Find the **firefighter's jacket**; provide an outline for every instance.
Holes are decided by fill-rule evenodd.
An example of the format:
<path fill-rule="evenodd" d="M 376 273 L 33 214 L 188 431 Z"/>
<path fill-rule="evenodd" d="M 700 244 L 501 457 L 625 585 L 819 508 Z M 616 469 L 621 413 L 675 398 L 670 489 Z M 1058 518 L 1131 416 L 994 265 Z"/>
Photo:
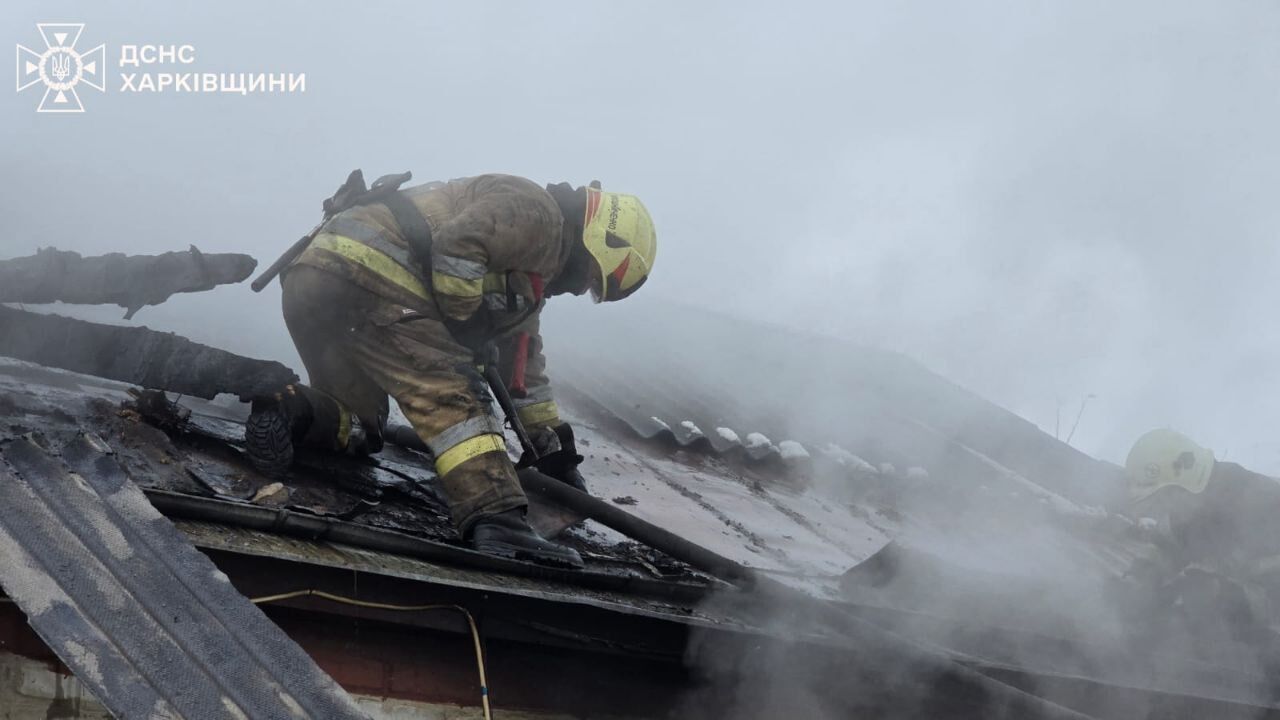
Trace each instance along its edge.
<path fill-rule="evenodd" d="M 1280 510 L 1280 481 L 1251 471 L 1235 463 L 1217 461 L 1204 491 L 1196 495 L 1176 488 L 1162 490 L 1139 506 L 1138 514 L 1158 520 L 1157 539 L 1164 552 L 1167 571 L 1171 574 L 1187 568 L 1210 572 L 1231 580 L 1251 592 L 1256 591 L 1267 598 L 1265 615 L 1274 615 L 1272 608 L 1280 608 L 1280 523 L 1275 522 Z"/>
<path fill-rule="evenodd" d="M 506 357 L 514 350 L 520 333 L 527 333 L 526 396 L 516 400 L 523 422 L 540 427 L 559 421 L 546 372 L 537 318 L 545 301 L 543 289 L 565 269 L 573 240 L 565 230 L 560 207 L 546 189 L 526 179 L 508 175 L 490 174 L 409 188 L 400 191 L 414 203 L 432 228 L 432 246 L 429 272 L 418 262 L 389 208 L 379 203 L 352 208 L 332 218 L 296 262 L 334 272 L 386 299 L 392 311 L 429 317 L 459 326 L 490 339 L 502 339 Z"/>

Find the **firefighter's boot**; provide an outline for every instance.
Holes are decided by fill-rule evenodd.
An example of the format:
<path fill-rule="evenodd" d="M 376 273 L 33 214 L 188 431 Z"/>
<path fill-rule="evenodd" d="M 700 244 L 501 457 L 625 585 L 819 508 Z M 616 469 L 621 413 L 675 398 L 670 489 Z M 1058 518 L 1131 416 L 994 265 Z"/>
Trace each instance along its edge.
<path fill-rule="evenodd" d="M 584 564 L 579 554 L 573 549 L 541 538 L 527 523 L 524 508 L 516 508 L 501 513 L 485 515 L 474 522 L 467 535 L 470 545 L 478 551 L 493 555 L 529 561 L 540 564 L 578 569 L 584 568 Z"/>
<path fill-rule="evenodd" d="M 301 384 L 290 384 L 274 395 L 255 398 L 246 426 L 246 449 L 252 462 L 259 471 L 271 477 L 283 477 L 292 465 L 296 449 L 303 446 L 337 452 L 366 453 L 376 451 L 357 417 L 329 395 Z"/>

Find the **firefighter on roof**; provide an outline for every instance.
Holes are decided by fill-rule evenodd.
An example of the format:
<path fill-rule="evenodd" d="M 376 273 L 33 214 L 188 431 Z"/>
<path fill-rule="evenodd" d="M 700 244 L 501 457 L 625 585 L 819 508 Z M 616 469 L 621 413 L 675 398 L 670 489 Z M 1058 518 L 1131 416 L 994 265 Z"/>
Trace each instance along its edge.
<path fill-rule="evenodd" d="M 334 216 L 282 276 L 284 318 L 311 381 L 255 401 L 245 435 L 250 456 L 263 471 L 280 474 L 292 463 L 294 446 L 318 447 L 338 452 L 371 453 L 381 450 L 391 396 L 435 457 L 436 469 L 461 535 L 479 551 L 580 568 L 581 560 L 573 550 L 539 538 L 523 519 L 527 502 L 507 453 L 500 421 L 492 414 L 487 387 L 476 367 L 476 352 L 496 340 L 503 370 L 522 419 L 540 452 L 572 448 L 572 432 L 561 421 L 546 372 L 538 319 L 547 296 L 591 293 L 598 303 L 627 298 L 647 280 L 656 252 L 655 229 L 647 210 L 634 196 L 562 183 L 544 188 L 517 176 L 491 174 L 406 188 L 382 202 L 355 206 Z M 559 478 L 582 489 L 582 476 L 571 466 Z"/>
<path fill-rule="evenodd" d="M 1212 451 L 1173 430 L 1162 429 L 1150 431 L 1137 440 L 1126 459 L 1125 470 L 1133 516 L 1149 528 L 1148 535 L 1162 551 L 1158 581 L 1172 603 L 1189 610 L 1192 601 L 1214 608 L 1214 614 L 1229 622 L 1238 636 L 1259 639 L 1255 629 L 1269 624 L 1273 615 L 1272 607 L 1280 598 L 1280 524 L 1276 520 L 1280 507 L 1280 482 L 1231 462 L 1216 460 Z"/>

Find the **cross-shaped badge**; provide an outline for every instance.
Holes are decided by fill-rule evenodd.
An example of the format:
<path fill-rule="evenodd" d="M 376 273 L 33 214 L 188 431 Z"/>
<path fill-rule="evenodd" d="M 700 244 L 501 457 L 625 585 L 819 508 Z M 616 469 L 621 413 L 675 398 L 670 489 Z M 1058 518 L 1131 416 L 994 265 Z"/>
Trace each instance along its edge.
<path fill-rule="evenodd" d="M 100 91 L 105 91 L 105 43 L 82 54 L 74 49 L 85 24 L 59 23 L 40 23 L 36 24 L 47 47 L 42 53 L 17 44 L 16 88 L 18 92 L 41 82 L 47 87 L 36 112 L 55 112 L 78 113 L 85 111 L 75 87 L 81 83 Z"/>

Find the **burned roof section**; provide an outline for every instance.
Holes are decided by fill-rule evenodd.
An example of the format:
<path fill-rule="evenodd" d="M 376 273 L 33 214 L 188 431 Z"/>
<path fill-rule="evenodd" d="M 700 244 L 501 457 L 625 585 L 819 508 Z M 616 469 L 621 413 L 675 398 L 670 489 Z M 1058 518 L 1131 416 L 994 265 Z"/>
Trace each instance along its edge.
<path fill-rule="evenodd" d="M 159 403 L 141 403 L 122 384 L 11 361 L 0 361 L 0 432 L 12 446 L 28 434 L 74 463 L 84 430 L 93 429 L 113 451 L 111 458 L 196 545 L 218 552 L 298 563 L 298 573 L 272 586 L 289 588 L 321 566 L 469 591 L 734 632 L 771 632 L 756 611 L 708 594 L 714 583 L 591 522 L 566 536 L 589 562 L 586 572 L 559 571 L 480 555 L 461 546 L 434 491 L 429 461 L 418 453 L 392 446 L 374 463 L 330 459 L 301 467 L 282 485 L 256 474 L 237 446 L 242 405 L 183 399 L 190 412 L 183 425 L 154 426 L 148 416 Z M 846 508 L 796 488 L 759 486 L 713 457 L 682 451 L 656 453 L 642 438 L 613 434 L 588 413 L 569 405 L 570 416 L 580 424 L 593 490 L 605 497 L 631 496 L 627 509 L 814 594 L 829 596 L 845 569 L 858 568 L 890 535 L 915 548 L 921 532 L 940 532 L 961 551 L 972 539 L 954 525 L 958 514 L 975 510 L 936 496 L 934 511 L 907 503 L 912 517 L 897 521 L 889 515 L 858 519 L 872 507 L 859 503 Z M 1042 681 L 1071 703 L 1104 704 L 1124 697 L 1127 709 L 1186 687 L 1255 709 L 1265 702 L 1249 689 L 1258 681 L 1244 671 L 1175 662 L 1159 676 L 1127 675 L 1121 683 L 1093 665 L 1123 649 L 1123 645 L 1092 648 L 1074 638 L 1057 636 L 1035 600 L 1045 589 L 1011 592 L 1009 578 L 996 575 L 974 583 L 983 603 L 996 587 L 1022 618 L 992 604 L 987 618 L 953 618 L 926 603 L 917 610 L 909 602 L 922 600 L 919 587 L 948 588 L 955 578 L 922 572 L 915 561 L 894 552 L 846 578 L 842 590 L 859 600 L 848 611 L 933 646 L 951 648 L 968 665 L 1032 689 Z M 1036 543 L 1036 515 L 1017 528 L 1023 544 Z M 565 626 L 548 629 L 567 637 L 593 633 L 567 619 Z M 1105 565 L 1079 559 L 1076 570 L 1106 576 Z M 888 580 L 875 575 L 873 564 L 897 566 Z M 971 574 L 943 557 L 943 573 Z M 920 689 L 936 699 L 949 697 L 948 691 L 932 686 Z M 874 519 L 880 541 L 862 536 Z M 1074 685 L 1055 679 L 1065 672 L 1079 676 Z M 1196 685 L 1184 685 L 1183 673 L 1199 673 Z M 1011 619 L 1028 627 L 1010 630 Z M 1221 710 L 1223 700 L 1205 706 Z M 1086 544 L 1068 551 L 1079 556 Z"/>
<path fill-rule="evenodd" d="M 147 388 L 155 388 L 210 399 L 223 392 L 246 398 L 270 392 L 298 379 L 294 372 L 280 363 L 246 358 L 191 341 L 172 333 L 157 332 L 147 328 L 108 325 L 0 306 L 0 354 L 42 365 L 115 380 Z M 45 249 L 32 256 L 0 261 L 0 303 L 28 303 L 117 304 L 128 309 L 124 319 L 130 319 L 143 306 L 160 304 L 174 294 L 206 291 L 223 284 L 242 282 L 258 264 L 252 257 L 241 254 L 203 254 L 193 245 L 188 251 L 138 256 L 115 254 L 85 258 L 74 252 Z"/>
<path fill-rule="evenodd" d="M 207 291 L 219 285 L 243 282 L 253 271 L 258 263 L 252 257 L 242 254 L 203 254 L 193 244 L 188 251 L 139 256 L 114 253 L 101 256 L 83 257 L 75 252 L 46 248 L 31 256 L 0 261 L 0 302 L 95 304 L 115 304 L 126 309 L 125 319 L 130 319 L 141 307 L 163 303 L 174 294 Z"/>
<path fill-rule="evenodd" d="M 129 327 L 99 324 L 57 315 L 46 315 L 0 306 L 0 353 L 21 360 L 151 388 L 162 388 L 173 392 L 210 399 L 223 392 L 246 398 L 274 391 L 297 378 L 294 372 L 280 363 L 247 358 L 194 342 L 175 334 L 155 331 L 144 327 Z"/>
<path fill-rule="evenodd" d="M 1257 708 L 1274 704 L 1246 662 L 1196 663 L 1166 651 L 1151 674 L 1114 672 L 1110 664 L 1132 648 L 1125 626 L 1094 622 L 1136 554 L 1150 549 L 1126 535 L 1123 520 L 1089 505 L 1114 490 L 1114 467 L 1095 461 L 898 356 L 712 316 L 689 315 L 674 329 L 654 320 L 574 327 L 597 343 L 547 344 L 563 416 L 575 426 L 591 491 L 639 518 L 778 583 L 859 618 L 887 624 L 912 642 L 942 649 L 962 665 L 1031 690 L 1044 681 L 1072 707 L 1102 707 L 1123 696 L 1126 709 L 1189 689 L 1203 698 Z M 587 520 L 561 536 L 586 559 L 587 570 L 576 572 L 483 555 L 467 549 L 450 522 L 429 455 L 391 444 L 373 459 L 304 454 L 284 480 L 259 475 L 242 451 L 246 405 L 215 394 L 228 391 L 243 398 L 293 376 L 291 371 L 141 328 L 116 328 L 1 308 L 0 352 L 78 371 L 0 360 L 0 441 L 14 448 L 35 442 L 56 463 L 75 456 L 86 432 L 96 433 L 119 468 L 193 542 L 211 552 L 254 558 L 290 570 L 290 586 L 322 568 L 469 592 L 728 632 L 794 634 L 780 619 L 797 608 L 750 608 L 725 602 L 725 585 L 602 524 Z M 885 657 L 861 656 L 866 646 L 844 647 L 849 635 L 806 627 L 807 638 L 884 673 Z M 607 627 L 584 631 L 569 620 L 536 630 L 585 644 L 609 644 Z M 644 337 L 651 347 L 637 353 L 618 333 Z M 962 691 L 932 686 L 921 690 L 952 700 Z M 1064 591 L 1055 581 L 1063 572 L 1081 580 Z"/>
<path fill-rule="evenodd" d="M 304 537 L 345 537 L 422 557 L 441 558 L 517 574 L 573 580 L 594 587 L 639 587 L 650 581 L 707 584 L 708 579 L 658 553 L 642 548 L 618 547 L 587 532 L 569 539 L 591 557 L 586 574 L 542 568 L 482 555 L 466 548 L 456 533 L 436 482 L 432 459 L 418 452 L 390 445 L 374 460 L 321 455 L 303 457 L 284 483 L 256 471 L 244 455 L 242 420 L 247 409 L 242 404 L 182 399 L 185 417 L 175 412 L 158 418 L 153 409 L 164 406 L 150 393 L 130 393 L 127 385 L 0 359 L 0 440 L 33 436 L 54 450 L 75 442 L 80 433 L 92 430 L 113 448 L 115 461 L 167 512 L 198 518 L 216 515 L 248 527 L 271 529 Z"/>

